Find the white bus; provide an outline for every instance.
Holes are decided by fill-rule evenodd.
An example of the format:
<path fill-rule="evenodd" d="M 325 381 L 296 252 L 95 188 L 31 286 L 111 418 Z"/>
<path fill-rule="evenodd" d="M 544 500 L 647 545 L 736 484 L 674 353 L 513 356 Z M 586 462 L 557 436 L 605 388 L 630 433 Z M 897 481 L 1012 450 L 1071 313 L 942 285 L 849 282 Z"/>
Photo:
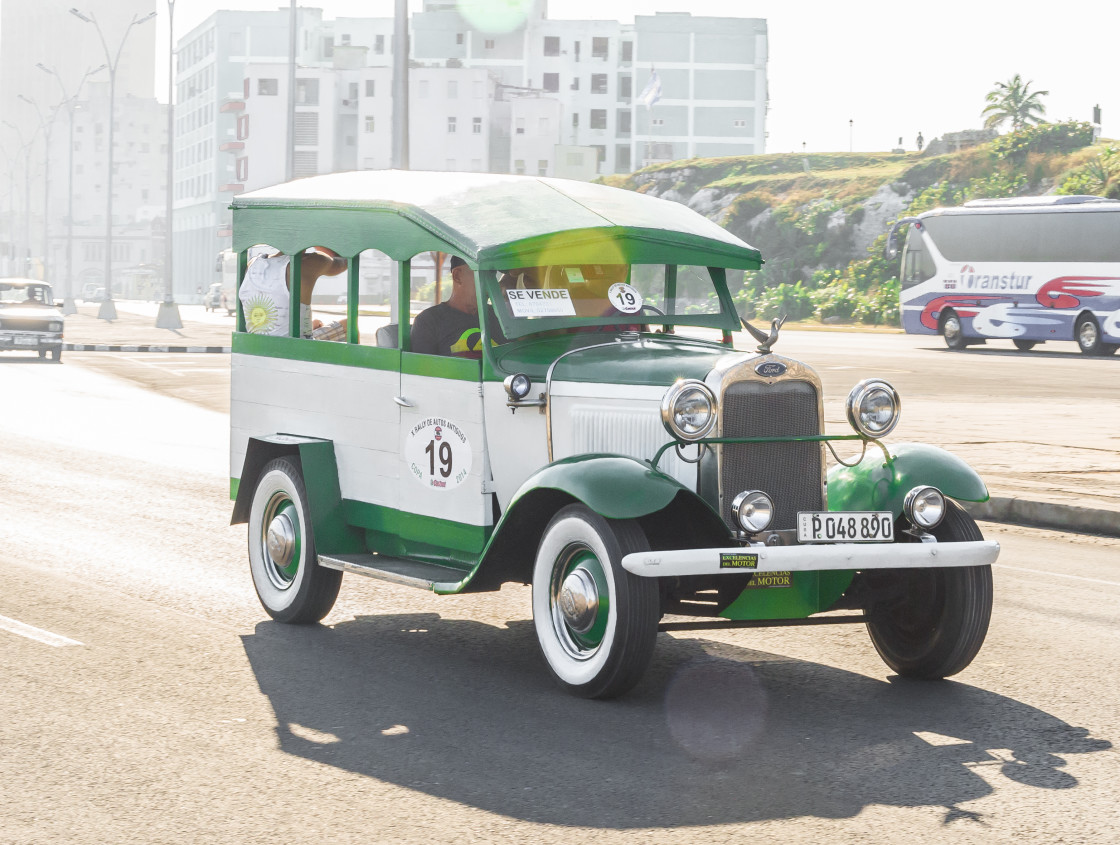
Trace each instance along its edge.
<path fill-rule="evenodd" d="M 899 235 L 904 227 L 909 229 L 902 255 L 900 301 L 903 327 L 908 333 L 941 334 L 949 348 L 957 350 L 992 339 L 1009 339 L 1023 352 L 1045 341 L 1076 341 L 1084 354 L 1108 355 L 1120 348 L 1120 202 L 1089 195 L 970 201 L 962 207 L 937 209 L 899 220 L 891 229 L 886 256 L 897 258 Z"/>

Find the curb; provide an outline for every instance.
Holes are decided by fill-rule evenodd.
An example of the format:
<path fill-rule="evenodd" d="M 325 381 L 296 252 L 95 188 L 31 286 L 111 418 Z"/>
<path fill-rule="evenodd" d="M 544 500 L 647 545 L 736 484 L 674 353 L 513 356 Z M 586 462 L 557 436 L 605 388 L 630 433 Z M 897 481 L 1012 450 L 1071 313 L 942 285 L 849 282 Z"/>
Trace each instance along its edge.
<path fill-rule="evenodd" d="M 130 352 L 190 353 L 196 354 L 203 353 L 231 353 L 231 346 L 173 346 L 158 344 L 136 345 L 79 344 L 75 343 L 65 343 L 62 347 L 64 351 Z"/>
<path fill-rule="evenodd" d="M 966 509 L 974 519 L 1036 527 L 1058 531 L 1095 534 L 1120 538 L 1120 512 L 1110 510 L 1089 508 L 1006 497 L 992 497 L 989 501 L 981 503 L 964 502 Z"/>

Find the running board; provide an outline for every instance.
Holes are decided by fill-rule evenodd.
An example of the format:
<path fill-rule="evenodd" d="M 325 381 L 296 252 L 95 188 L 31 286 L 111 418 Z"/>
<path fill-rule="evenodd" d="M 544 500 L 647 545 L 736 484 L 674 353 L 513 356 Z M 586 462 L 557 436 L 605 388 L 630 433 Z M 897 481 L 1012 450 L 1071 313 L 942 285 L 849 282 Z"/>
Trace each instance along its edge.
<path fill-rule="evenodd" d="M 346 554 L 342 555 L 318 555 L 318 564 L 326 568 L 355 573 L 398 584 L 438 592 L 454 592 L 468 573 L 464 571 L 440 565 L 375 554 Z"/>

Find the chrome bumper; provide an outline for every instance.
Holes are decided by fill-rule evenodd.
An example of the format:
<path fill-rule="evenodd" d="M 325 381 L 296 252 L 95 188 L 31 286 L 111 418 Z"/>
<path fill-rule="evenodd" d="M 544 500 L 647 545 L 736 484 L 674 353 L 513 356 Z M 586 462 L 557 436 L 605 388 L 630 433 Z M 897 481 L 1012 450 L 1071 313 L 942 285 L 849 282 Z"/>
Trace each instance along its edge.
<path fill-rule="evenodd" d="M 998 558 L 1000 547 L 994 540 L 946 543 L 911 543 L 763 546 L 636 552 L 623 557 L 621 566 L 635 575 L 646 577 L 738 574 L 761 572 L 956 567 L 988 565 Z"/>

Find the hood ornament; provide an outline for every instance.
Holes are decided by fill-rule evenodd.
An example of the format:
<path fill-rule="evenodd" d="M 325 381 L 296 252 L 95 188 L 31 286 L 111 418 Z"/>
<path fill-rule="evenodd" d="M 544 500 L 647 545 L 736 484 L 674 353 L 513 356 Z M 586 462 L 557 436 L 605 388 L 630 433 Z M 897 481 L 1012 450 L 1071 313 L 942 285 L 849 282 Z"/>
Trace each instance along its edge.
<path fill-rule="evenodd" d="M 748 332 L 759 344 L 757 351 L 762 354 L 769 354 L 773 345 L 777 341 L 780 329 L 786 319 L 786 314 L 771 320 L 771 326 L 769 334 L 753 326 L 744 319 L 741 319 L 742 324 Z"/>

